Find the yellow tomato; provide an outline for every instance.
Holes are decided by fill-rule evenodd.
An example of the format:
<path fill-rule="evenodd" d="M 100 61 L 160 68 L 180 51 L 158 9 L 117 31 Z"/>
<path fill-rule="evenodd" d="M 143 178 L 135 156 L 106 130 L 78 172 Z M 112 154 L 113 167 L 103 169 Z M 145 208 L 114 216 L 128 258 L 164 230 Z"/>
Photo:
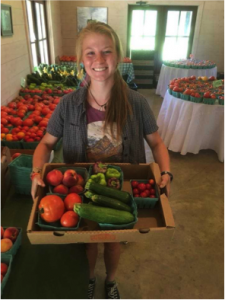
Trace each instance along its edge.
<path fill-rule="evenodd" d="M 203 76 L 202 79 L 203 81 L 207 81 L 208 79 L 208 77 L 207 76 Z"/>
<path fill-rule="evenodd" d="M 25 135 L 25 133 L 21 131 L 17 133 L 17 137 L 20 139 L 22 139 Z"/>
<path fill-rule="evenodd" d="M 5 133 L 1 133 L 1 140 L 5 138 L 6 134 Z"/>
<path fill-rule="evenodd" d="M 12 141 L 13 139 L 12 134 L 7 134 L 6 137 L 7 142 L 8 141 Z"/>

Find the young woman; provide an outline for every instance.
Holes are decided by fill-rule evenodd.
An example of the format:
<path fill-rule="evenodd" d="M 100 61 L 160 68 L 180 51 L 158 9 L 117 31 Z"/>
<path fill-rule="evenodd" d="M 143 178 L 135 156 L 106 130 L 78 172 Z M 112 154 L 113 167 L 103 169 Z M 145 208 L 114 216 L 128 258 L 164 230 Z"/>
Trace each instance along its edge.
<path fill-rule="evenodd" d="M 68 163 L 101 161 L 112 162 L 146 163 L 144 143 L 144 138 L 152 150 L 155 161 L 159 164 L 162 174 L 161 188 L 169 185 L 171 177 L 169 159 L 168 152 L 157 131 L 157 126 L 152 112 L 145 98 L 138 93 L 129 89 L 127 85 L 123 80 L 117 68 L 122 58 L 121 46 L 118 36 L 111 27 L 103 23 L 92 21 L 80 33 L 77 40 L 77 67 L 82 62 L 90 80 L 86 86 L 64 97 L 57 106 L 48 124 L 47 132 L 39 144 L 34 154 L 33 163 L 33 169 L 32 198 L 35 196 L 37 185 L 44 186 L 44 182 L 40 179 L 40 171 L 49 158 L 50 153 L 58 139 L 63 137 L 63 152 L 64 162 Z M 104 258 L 107 274 L 105 283 L 106 299 L 120 299 L 115 277 L 120 255 L 120 243 L 104 243 Z M 94 272 L 98 252 L 97 244 L 87 244 L 87 254 L 90 270 L 90 278 L 88 290 L 88 297 L 93 299 L 96 280 Z"/>

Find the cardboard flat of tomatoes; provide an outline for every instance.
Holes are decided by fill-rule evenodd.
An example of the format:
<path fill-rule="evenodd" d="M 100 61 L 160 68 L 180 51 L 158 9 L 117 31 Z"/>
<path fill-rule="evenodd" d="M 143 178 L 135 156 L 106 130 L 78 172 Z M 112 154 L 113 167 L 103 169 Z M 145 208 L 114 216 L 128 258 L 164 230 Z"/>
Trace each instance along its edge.
<path fill-rule="evenodd" d="M 156 194 L 156 198 L 152 198 L 148 197 L 144 198 L 140 197 L 134 197 L 134 201 L 135 201 L 138 208 L 154 208 L 159 199 L 159 194 L 158 189 L 156 184 L 155 183 L 154 187 Z M 149 183 L 149 181 L 147 180 L 134 179 L 130 180 L 130 185 L 132 181 L 138 181 L 138 183 Z M 132 194 L 133 196 L 133 193 Z"/>
<path fill-rule="evenodd" d="M 69 167 L 71 168 L 65 167 L 60 167 L 62 168 L 58 168 L 56 169 L 60 171 L 64 174 L 65 171 L 69 169 L 75 170 L 77 173 L 78 174 L 82 176 L 84 180 L 85 183 L 85 185 L 89 178 L 89 173 L 86 168 L 74 167 Z M 53 186 L 49 185 L 49 193 L 47 194 L 52 194 L 60 196 L 58 197 L 63 197 L 64 200 L 65 196 L 67 196 L 67 195 L 56 193 L 53 192 L 53 188 L 54 188 Z M 85 188 L 82 193 L 79 193 L 79 195 L 80 195 L 84 194 L 85 190 Z"/>
<path fill-rule="evenodd" d="M 47 230 L 47 231 L 51 230 L 58 231 L 75 231 L 79 229 L 79 226 L 82 218 L 80 216 L 76 227 L 65 227 L 61 226 L 60 221 L 60 220 L 56 222 L 48 223 L 46 222 L 41 218 L 39 212 L 38 215 L 38 220 L 36 224 L 43 230 Z M 83 197 L 81 196 L 80 195 L 82 202 L 83 204 Z M 65 196 L 64 194 L 64 198 L 62 198 L 64 201 Z"/>
<path fill-rule="evenodd" d="M 1 294 L 2 294 L 4 289 L 9 277 L 11 270 L 12 263 L 13 259 L 13 256 L 11 255 L 4 255 L 6 256 L 1 256 L 1 261 L 2 263 L 6 263 L 8 266 L 7 272 L 6 273 L 1 284 Z"/>
<path fill-rule="evenodd" d="M 22 228 L 16 227 L 19 231 L 19 233 L 17 237 L 17 238 L 13 244 L 12 248 L 10 249 L 6 252 L 1 253 L 1 259 L 8 256 L 8 255 L 15 256 L 18 250 L 21 245 L 22 241 Z M 4 230 L 9 227 L 12 227 L 10 226 L 3 226 Z"/>

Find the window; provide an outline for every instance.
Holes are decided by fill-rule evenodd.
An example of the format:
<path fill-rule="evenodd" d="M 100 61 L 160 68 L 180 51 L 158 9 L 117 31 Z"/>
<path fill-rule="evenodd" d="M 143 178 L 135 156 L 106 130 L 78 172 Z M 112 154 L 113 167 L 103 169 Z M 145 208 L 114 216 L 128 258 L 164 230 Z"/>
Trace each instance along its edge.
<path fill-rule="evenodd" d="M 27 13 L 28 19 L 29 31 L 31 50 L 33 62 L 34 67 L 38 66 L 41 63 L 49 64 L 49 49 L 47 29 L 45 1 L 26 0 Z"/>
<path fill-rule="evenodd" d="M 161 67 L 163 60 L 184 59 L 188 58 L 191 53 L 196 19 L 198 7 L 196 6 L 178 6 L 176 5 L 172 6 L 145 4 L 147 5 L 128 5 L 128 13 L 127 52 L 127 56 L 131 57 L 132 50 L 138 50 L 141 57 L 144 52 L 148 51 L 151 58 L 153 51 L 154 53 L 154 69 L 156 73 L 160 72 Z"/>
<path fill-rule="evenodd" d="M 130 49 L 133 50 L 154 50 L 155 48 L 155 39 L 156 27 L 157 15 L 157 11 L 134 10 L 133 10 L 132 13 L 131 37 L 130 42 Z"/>
<path fill-rule="evenodd" d="M 166 31 L 163 49 L 163 60 L 184 59 L 187 57 L 188 48 L 192 17 L 192 11 L 171 11 L 173 10 L 167 12 L 167 20 Z"/>

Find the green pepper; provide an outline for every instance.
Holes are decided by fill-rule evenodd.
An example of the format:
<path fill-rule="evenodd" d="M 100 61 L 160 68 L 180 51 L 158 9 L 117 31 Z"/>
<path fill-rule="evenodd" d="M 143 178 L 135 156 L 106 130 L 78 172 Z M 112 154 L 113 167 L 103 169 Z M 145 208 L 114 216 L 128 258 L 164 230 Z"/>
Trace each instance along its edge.
<path fill-rule="evenodd" d="M 109 179 L 113 177 L 119 179 L 120 179 L 121 173 L 117 170 L 113 168 L 108 168 L 106 174 L 106 179 Z"/>
<path fill-rule="evenodd" d="M 92 175 L 88 181 L 90 182 L 94 181 L 93 182 L 106 186 L 107 185 L 105 177 L 106 176 L 102 173 L 97 173 L 99 174 Z"/>

